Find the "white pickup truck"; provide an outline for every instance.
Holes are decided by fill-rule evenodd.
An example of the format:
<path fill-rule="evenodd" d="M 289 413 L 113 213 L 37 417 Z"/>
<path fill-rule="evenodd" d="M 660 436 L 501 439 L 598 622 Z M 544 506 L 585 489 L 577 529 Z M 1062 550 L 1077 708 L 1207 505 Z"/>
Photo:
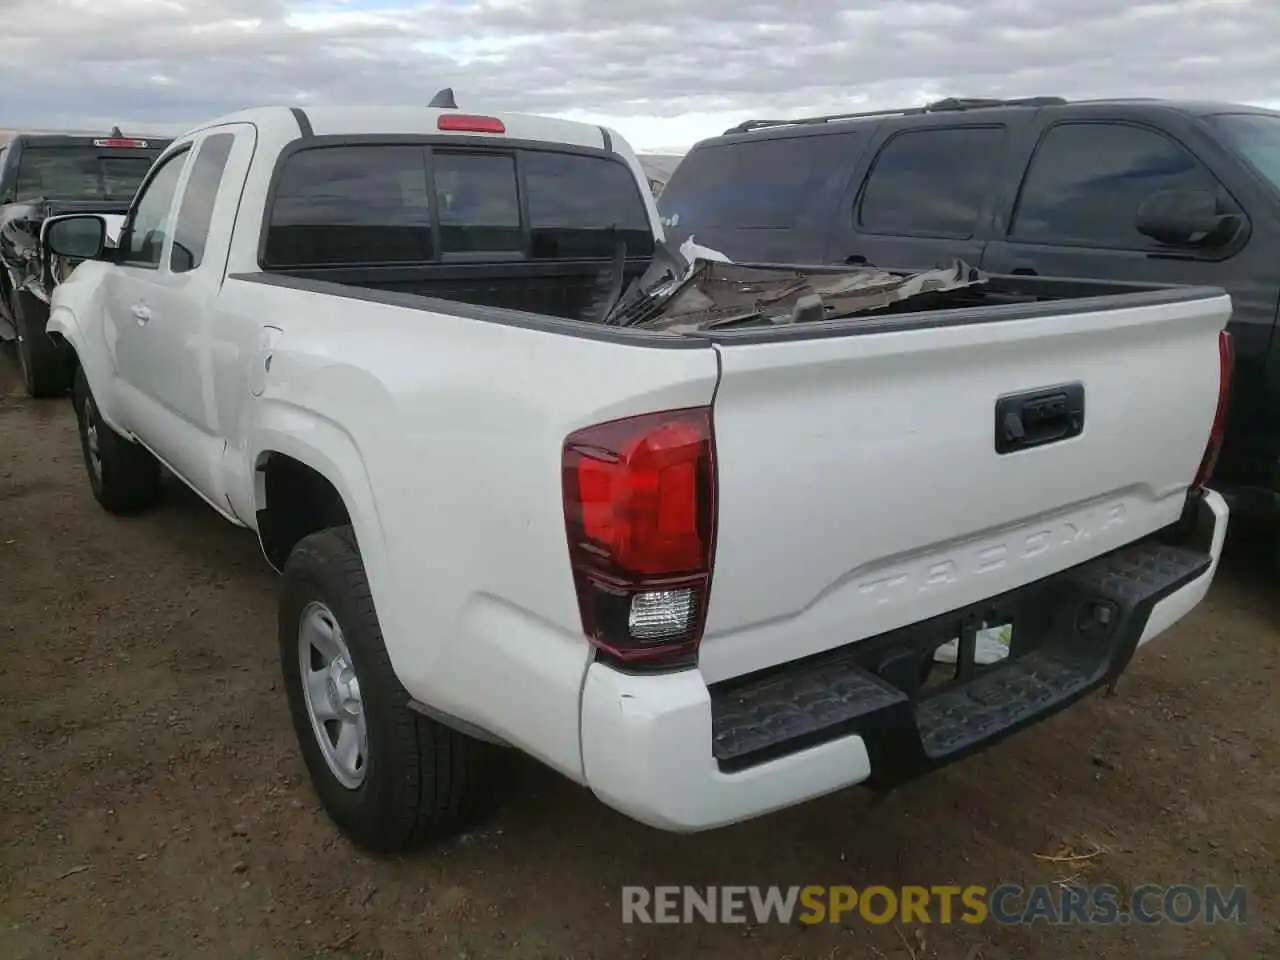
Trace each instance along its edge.
<path fill-rule="evenodd" d="M 411 108 L 258 109 L 213 121 L 174 140 L 140 187 L 116 248 L 104 247 L 102 218 L 79 214 L 50 221 L 43 241 L 51 255 L 87 258 L 55 292 L 49 330 L 76 361 L 75 405 L 92 493 L 112 513 L 141 509 L 161 494 L 161 464 L 232 522 L 253 530 L 281 580 L 278 632 L 289 707 L 318 797 L 339 827 L 368 850 L 393 851 L 459 826 L 485 796 L 481 774 L 501 744 L 531 754 L 635 819 L 676 832 L 725 826 L 861 782 L 880 791 L 993 743 L 1115 679 L 1138 648 L 1192 610 L 1211 585 L 1229 514 L 1207 483 L 1219 442 L 1231 368 L 1230 299 L 1218 289 L 1144 287 L 942 271 L 921 279 L 846 268 L 800 270 L 701 261 L 681 266 L 667 249 L 642 170 L 625 141 L 611 130 L 542 118 Z"/>

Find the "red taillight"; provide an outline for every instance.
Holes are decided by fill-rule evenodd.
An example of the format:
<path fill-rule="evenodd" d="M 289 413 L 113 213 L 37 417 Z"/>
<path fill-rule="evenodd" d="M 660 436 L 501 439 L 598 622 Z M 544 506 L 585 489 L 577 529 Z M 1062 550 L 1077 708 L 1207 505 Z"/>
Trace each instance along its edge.
<path fill-rule="evenodd" d="M 715 527 L 716 474 L 710 409 L 692 408 L 621 419 L 579 430 L 566 439 L 563 450 L 563 498 L 570 557 L 584 631 L 595 646 L 623 661 L 670 664 L 693 660 L 701 638 L 710 583 Z"/>
<path fill-rule="evenodd" d="M 139 139 L 129 138 L 100 138 L 93 141 L 94 146 L 100 147 L 119 148 L 146 148 L 148 145 L 148 141 Z"/>
<path fill-rule="evenodd" d="M 1204 488 L 1211 478 L 1222 447 L 1225 435 L 1230 393 L 1233 377 L 1235 361 L 1234 344 L 1230 333 L 1223 329 L 1219 335 L 1220 373 L 1217 406 L 1208 441 L 1202 460 L 1191 487 L 1192 491 L 1198 491 Z"/>
<path fill-rule="evenodd" d="M 505 125 L 499 118 L 451 113 L 442 113 L 438 119 L 438 127 L 439 131 L 456 132 L 466 132 L 500 134 L 505 134 Z"/>

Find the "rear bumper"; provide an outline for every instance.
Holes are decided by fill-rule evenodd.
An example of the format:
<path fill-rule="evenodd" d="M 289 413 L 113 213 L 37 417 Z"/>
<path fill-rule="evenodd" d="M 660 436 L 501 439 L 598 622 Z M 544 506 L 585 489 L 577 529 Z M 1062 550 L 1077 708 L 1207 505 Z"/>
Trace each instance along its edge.
<path fill-rule="evenodd" d="M 1227 502 L 1217 492 L 1209 491 L 1199 505 L 1197 523 L 1186 545 L 1209 554 L 1210 566 L 1204 572 L 1154 604 L 1139 637 L 1138 646 L 1144 645 L 1176 623 L 1197 606 L 1208 592 L 1219 563 L 1228 529 L 1229 509 Z"/>
<path fill-rule="evenodd" d="M 1223 497 L 1209 491 L 1194 507 L 1193 523 L 1175 545 L 1152 537 L 978 606 L 709 689 L 696 669 L 653 676 L 624 674 L 600 662 L 590 665 L 582 695 L 582 759 L 586 782 L 602 801 L 638 820 L 661 829 L 686 832 L 714 828 L 775 811 L 859 783 L 883 790 L 991 745 L 1018 730 L 1058 712 L 1122 673 L 1137 649 L 1183 617 L 1202 600 L 1216 571 L 1229 518 Z M 933 650 L 958 628 L 967 638 L 982 621 L 1016 624 L 1008 659 L 980 669 L 969 664 L 951 686 L 925 694 L 918 687 L 921 658 L 932 661 Z"/>

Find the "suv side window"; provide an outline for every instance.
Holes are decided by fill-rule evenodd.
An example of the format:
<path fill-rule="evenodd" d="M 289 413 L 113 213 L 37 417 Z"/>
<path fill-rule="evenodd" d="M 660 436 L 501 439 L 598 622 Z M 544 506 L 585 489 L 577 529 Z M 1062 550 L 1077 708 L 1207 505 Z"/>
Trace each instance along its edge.
<path fill-rule="evenodd" d="M 1138 206 L 1154 192 L 1173 189 L 1223 190 L 1215 177 L 1197 158 L 1170 137 L 1150 129 L 1122 123 L 1086 122 L 1065 122 L 1052 126 L 1037 146 L 1024 181 L 1010 231 L 1011 239 L 1028 242 L 1094 246 L 1139 250 L 1157 247 L 1157 243 L 1139 233 L 1134 226 Z"/>
<path fill-rule="evenodd" d="M 166 238 L 172 231 L 172 204 L 185 162 L 190 153 L 188 148 L 165 159 L 143 189 L 130 219 L 119 262 L 135 266 L 158 267 Z"/>
<path fill-rule="evenodd" d="M 708 230 L 783 230 L 793 228 L 799 214 L 838 177 L 849 178 L 847 165 L 861 147 L 857 131 L 807 136 L 782 136 L 772 139 L 756 139 L 699 146 L 680 162 L 661 195 L 659 205 L 666 227 L 678 229 L 682 235 Z"/>
<path fill-rule="evenodd" d="M 997 126 L 979 127 L 955 127 L 907 131 L 891 137 L 877 155 L 860 198 L 857 213 L 857 225 L 867 233 L 907 236 L 930 236 L 963 239 L 971 237 L 1000 155 L 1004 128 Z"/>
<path fill-rule="evenodd" d="M 170 270 L 175 273 L 187 272 L 200 266 L 207 241 L 218 191 L 234 140 L 234 134 L 223 133 L 207 136 L 200 148 L 184 191 L 174 230 L 174 241 L 171 248 Z"/>

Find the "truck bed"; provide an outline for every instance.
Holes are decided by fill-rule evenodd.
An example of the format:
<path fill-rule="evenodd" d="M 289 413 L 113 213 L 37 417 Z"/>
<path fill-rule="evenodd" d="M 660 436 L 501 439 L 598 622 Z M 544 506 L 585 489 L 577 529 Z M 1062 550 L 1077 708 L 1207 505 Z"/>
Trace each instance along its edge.
<path fill-rule="evenodd" d="M 691 333 L 728 343 L 760 342 L 780 339 L 837 336 L 1013 320 L 1066 312 L 1074 313 L 1174 303 L 1223 296 L 1220 288 L 1020 275 L 982 274 L 983 282 L 944 291 L 919 293 L 875 309 L 813 323 L 757 323 L 708 327 L 695 331 L 676 327 L 674 333 Z M 331 284 L 351 288 L 345 294 L 362 300 L 423 309 L 442 309 L 441 301 L 498 309 L 491 319 L 501 321 L 506 310 L 511 322 L 531 314 L 598 324 L 598 308 L 608 291 L 612 265 L 601 260 L 563 263 L 437 264 L 414 266 L 321 268 L 235 275 L 243 279 L 337 292 Z M 760 264 L 714 265 L 744 277 L 767 276 L 776 284 L 782 275 L 825 279 L 867 270 L 863 267 Z M 624 272 L 624 288 L 645 273 L 646 261 L 629 261 Z M 628 325 L 636 329 L 661 329 L 650 314 Z M 908 278 L 908 271 L 887 270 L 882 272 Z"/>

